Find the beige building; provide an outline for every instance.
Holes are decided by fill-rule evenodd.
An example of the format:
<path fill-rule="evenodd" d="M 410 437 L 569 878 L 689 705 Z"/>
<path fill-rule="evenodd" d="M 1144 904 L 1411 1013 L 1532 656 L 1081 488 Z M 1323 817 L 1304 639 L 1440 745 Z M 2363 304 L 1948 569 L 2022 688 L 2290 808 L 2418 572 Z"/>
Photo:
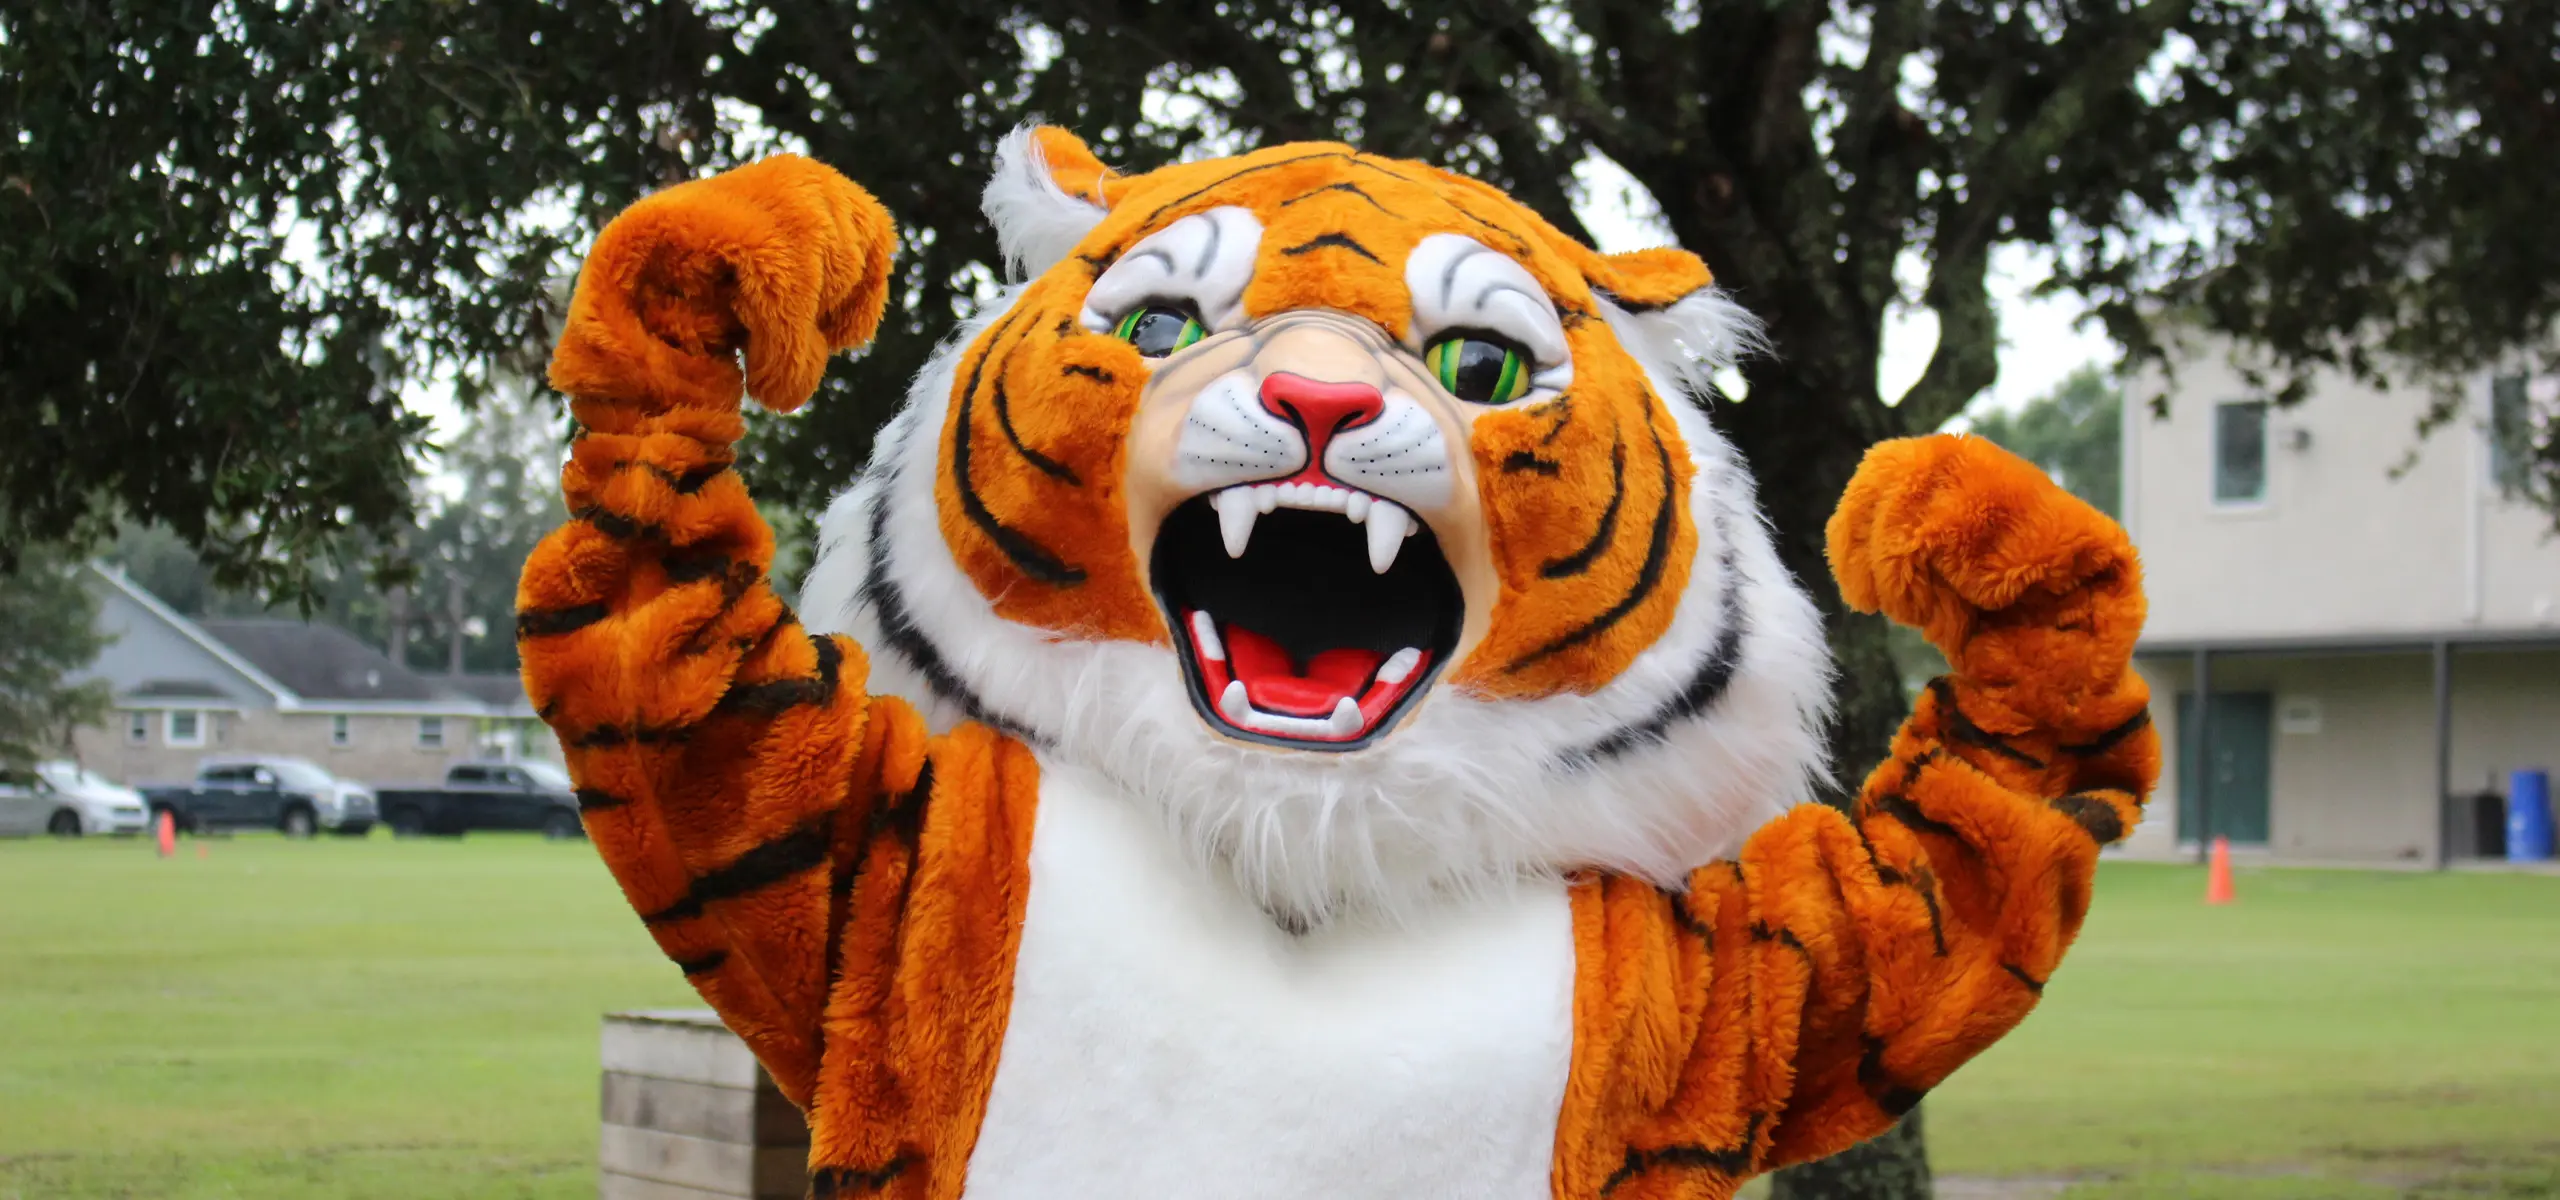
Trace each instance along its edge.
<path fill-rule="evenodd" d="M 344 630 L 323 624 L 275 619 L 192 619 L 179 614 L 115 569 L 99 567 L 89 580 L 101 603 L 100 623 L 112 640 L 88 673 L 110 683 L 115 709 L 104 727 L 79 730 L 74 741 L 81 763 L 121 782 L 139 785 L 190 780 L 200 760 L 216 754 L 290 755 L 307 759 L 343 778 L 374 786 L 437 780 L 454 760 L 556 754 L 556 744 L 541 730 L 514 676 L 429 676 L 410 670 Z"/>
<path fill-rule="evenodd" d="M 2151 609 L 2137 664 L 2151 682 L 2167 766 L 2151 816 L 2127 843 L 2133 854 L 2192 853 L 2200 830 L 2289 859 L 2432 863 L 2501 846 L 2492 793 L 2519 767 L 2560 771 L 2560 540 L 2550 536 L 2551 517 L 2514 497 L 2510 432 L 2560 408 L 2558 381 L 2484 375 L 2464 391 L 2454 422 L 2422 438 L 2417 429 L 2431 397 L 2418 391 L 2377 392 L 2340 377 L 2322 378 L 2299 406 L 2276 408 L 2219 352 L 2193 355 L 2171 375 L 2149 374 L 2129 386 L 2124 409 L 2124 522 L 2142 552 Z M 2198 784 L 2198 754 L 2212 761 L 2207 785 Z M 2207 680 L 2201 725 L 2195 708 L 2199 678 Z"/>

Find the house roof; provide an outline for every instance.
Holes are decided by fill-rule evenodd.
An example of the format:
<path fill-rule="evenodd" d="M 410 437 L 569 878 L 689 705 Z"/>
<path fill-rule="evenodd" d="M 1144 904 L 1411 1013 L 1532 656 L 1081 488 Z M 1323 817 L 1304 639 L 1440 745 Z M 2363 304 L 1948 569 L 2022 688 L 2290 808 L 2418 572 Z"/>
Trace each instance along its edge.
<path fill-rule="evenodd" d="M 156 679 L 147 681 L 124 692 L 126 698 L 136 700 L 225 700 L 230 697 L 219 688 L 200 680 L 176 680 Z"/>
<path fill-rule="evenodd" d="M 371 645 L 334 626 L 272 618 L 202 618 L 196 624 L 309 705 L 325 706 L 331 702 L 440 701 L 449 697 L 425 677 L 394 662 Z"/>
<path fill-rule="evenodd" d="M 521 676 L 516 673 L 479 673 L 435 677 L 435 682 L 449 690 L 478 701 L 494 709 L 531 711 L 524 689 Z"/>

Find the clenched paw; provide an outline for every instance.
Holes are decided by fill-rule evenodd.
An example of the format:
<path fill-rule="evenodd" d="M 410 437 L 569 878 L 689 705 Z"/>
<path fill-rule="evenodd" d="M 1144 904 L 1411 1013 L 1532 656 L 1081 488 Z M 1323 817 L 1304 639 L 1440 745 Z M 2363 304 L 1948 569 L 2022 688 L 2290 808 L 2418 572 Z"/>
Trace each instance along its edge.
<path fill-rule="evenodd" d="M 734 404 L 738 381 L 734 355 L 744 350 L 746 391 L 767 407 L 787 412 L 814 393 L 832 352 L 868 341 L 882 315 L 896 238 L 894 224 L 875 198 L 831 168 L 800 156 L 779 155 L 705 179 L 680 184 L 637 202 L 608 225 L 588 254 L 552 369 L 554 384 L 572 395 L 622 393 L 662 405 L 703 404 L 722 393 Z"/>
<path fill-rule="evenodd" d="M 1868 451 L 1827 528 L 1829 558 L 1845 602 L 1922 630 L 1947 656 L 1959 675 L 1996 686 L 2037 675 L 2101 684 L 2121 672 L 2145 616 L 2137 557 L 2120 526 L 2059 486 L 2037 467 L 1982 439 L 1944 434 L 1883 442 Z"/>

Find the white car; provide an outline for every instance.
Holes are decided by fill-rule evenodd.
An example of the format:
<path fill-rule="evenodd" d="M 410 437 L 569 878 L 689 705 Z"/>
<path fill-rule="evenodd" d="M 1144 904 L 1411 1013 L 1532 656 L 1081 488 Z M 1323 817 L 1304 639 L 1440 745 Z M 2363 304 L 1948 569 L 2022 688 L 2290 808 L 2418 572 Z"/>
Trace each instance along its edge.
<path fill-rule="evenodd" d="M 68 760 L 41 762 L 35 767 L 36 776 L 52 787 L 60 806 L 47 816 L 47 832 L 68 836 L 87 834 L 131 834 L 145 831 L 149 824 L 148 806 L 142 794 Z"/>
<path fill-rule="evenodd" d="M 32 768 L 0 766 L 0 834 L 28 835 L 42 832 L 75 837 L 84 833 L 137 832 L 146 827 L 149 816 L 140 795 L 82 770 L 74 764 L 47 762 Z"/>

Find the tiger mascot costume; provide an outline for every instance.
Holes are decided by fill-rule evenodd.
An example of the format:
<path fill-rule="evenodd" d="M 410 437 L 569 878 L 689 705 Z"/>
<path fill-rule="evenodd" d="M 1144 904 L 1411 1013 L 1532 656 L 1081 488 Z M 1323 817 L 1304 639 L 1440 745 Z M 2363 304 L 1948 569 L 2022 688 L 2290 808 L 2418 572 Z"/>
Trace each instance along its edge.
<path fill-rule="evenodd" d="M 877 201 L 828 167 L 787 155 L 669 189 L 621 214 L 591 247 L 550 372 L 581 428 L 563 479 L 572 519 L 530 557 L 518 627 L 529 695 L 561 737 L 593 840 L 653 936 L 809 1119 L 811 1197 L 968 1197 L 1707 1197 L 1878 1133 L 2029 1010 L 2084 917 L 2098 849 L 2135 823 L 2158 766 L 2143 685 L 2127 665 L 2143 612 L 2135 555 L 2116 526 L 2004 451 L 1954 436 L 1884 443 L 1868 456 L 1827 531 L 1842 595 L 1925 631 L 1950 659 L 1846 814 L 1814 803 L 1829 685 L 1818 614 L 1775 557 L 1743 464 L 1691 399 L 1752 328 L 1688 252 L 1595 253 L 1482 182 L 1321 143 L 1118 175 L 1067 133 L 1038 127 L 1007 140 L 985 203 L 1021 283 L 959 331 L 918 381 L 859 482 L 830 508 L 797 617 L 768 587 L 772 539 L 734 465 L 742 393 L 788 411 L 883 317 L 895 230 Z"/>

